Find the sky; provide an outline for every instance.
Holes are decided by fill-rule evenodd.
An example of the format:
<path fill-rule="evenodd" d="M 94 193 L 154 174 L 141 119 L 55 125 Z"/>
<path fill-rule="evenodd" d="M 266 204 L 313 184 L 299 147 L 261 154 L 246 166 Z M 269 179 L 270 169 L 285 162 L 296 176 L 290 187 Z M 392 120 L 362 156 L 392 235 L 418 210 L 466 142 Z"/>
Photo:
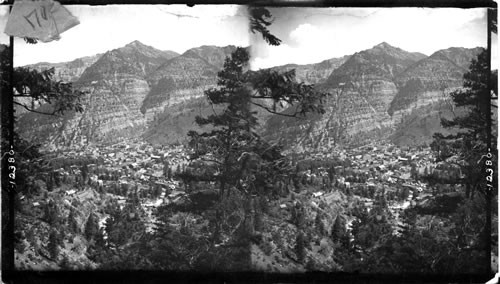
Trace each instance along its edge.
<path fill-rule="evenodd" d="M 192 8 L 182 5 L 120 5 L 98 6 L 74 6 L 68 5 L 67 8 L 80 20 L 80 24 L 62 34 L 59 41 L 29 45 L 21 39 L 15 39 L 14 65 L 19 66 L 40 62 L 63 62 L 117 48 L 135 40 L 162 50 L 170 50 L 181 53 L 190 48 L 205 45 L 226 46 L 224 45 L 252 46 L 252 70 L 291 63 L 303 64 L 316 63 L 326 59 L 352 54 L 384 42 L 411 52 L 419 52 L 429 55 L 438 50 L 455 46 L 472 48 L 478 46 L 486 46 L 486 9 L 426 8 L 269 8 L 275 20 L 269 28 L 271 32 L 283 41 L 279 47 L 268 46 L 259 35 L 248 34 L 248 23 L 244 7 L 233 5 L 197 5 Z M 8 8 L 3 5 L 0 9 L 0 31 L 4 30 Z M 8 43 L 8 37 L 1 32 L 0 43 Z M 495 63 L 498 52 L 493 51 Z M 496 36 L 493 41 L 496 49 Z"/>
<path fill-rule="evenodd" d="M 234 5 L 200 5 L 190 8 L 185 5 L 119 5 L 97 6 L 66 5 L 69 11 L 80 20 L 80 24 L 61 34 L 61 40 L 47 43 L 39 43 L 35 45 L 26 44 L 23 39 L 16 38 L 14 44 L 14 66 L 20 66 L 40 62 L 59 62 L 70 61 L 77 58 L 104 52 L 121 47 L 135 40 L 162 50 L 170 50 L 181 53 L 191 48 L 203 45 L 211 45 L 224 46 L 228 45 L 249 46 L 248 23 L 244 8 Z M 8 39 L 3 32 L 6 22 L 6 8 L 0 14 L 0 30 L 2 34 L 0 42 L 8 43 Z"/>
<path fill-rule="evenodd" d="M 253 41 L 253 69 L 293 63 L 302 64 L 319 62 L 326 59 L 348 55 L 370 48 L 382 42 L 386 42 L 407 51 L 418 52 L 429 55 L 438 50 L 453 47 L 465 47 L 470 48 L 478 46 L 486 47 L 487 40 L 486 33 L 486 9 L 468 9 L 446 8 L 437 9 L 425 8 L 275 8 L 270 10 L 275 19 L 269 30 L 284 42 L 279 47 L 271 47 L 260 41 Z"/>

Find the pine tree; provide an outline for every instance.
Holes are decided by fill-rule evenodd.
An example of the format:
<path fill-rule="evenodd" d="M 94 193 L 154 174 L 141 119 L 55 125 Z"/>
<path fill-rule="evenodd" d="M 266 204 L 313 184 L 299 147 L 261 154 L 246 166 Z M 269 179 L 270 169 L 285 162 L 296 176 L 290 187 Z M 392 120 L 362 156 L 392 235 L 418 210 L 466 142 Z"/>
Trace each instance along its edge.
<path fill-rule="evenodd" d="M 168 161 L 164 161 L 163 166 L 163 175 L 168 178 L 169 178 L 168 171 L 170 170 L 169 163 Z"/>
<path fill-rule="evenodd" d="M 167 177 L 170 181 L 171 180 L 173 176 L 172 173 L 172 168 L 169 167 L 167 173 Z"/>
<path fill-rule="evenodd" d="M 261 200 L 258 202 L 254 200 L 253 204 L 254 210 L 253 209 L 254 217 L 253 215 L 254 227 L 255 231 L 261 232 L 264 228 L 263 217 L 263 209 L 261 204 L 260 206 Z"/>
<path fill-rule="evenodd" d="M 59 265 L 59 266 L 61 269 L 62 270 L 67 270 L 65 271 L 72 269 L 68 256 L 65 253 L 64 255 Z"/>
<path fill-rule="evenodd" d="M 418 173 L 416 167 L 415 163 L 414 165 L 413 163 L 411 166 L 411 176 L 413 179 L 417 179 L 418 177 Z"/>
<path fill-rule="evenodd" d="M 58 230 L 53 229 L 52 228 L 49 236 L 48 247 L 48 249 L 50 256 L 53 260 L 56 260 L 59 253 L 59 245 L 61 242 L 61 240 L 57 231 Z"/>
<path fill-rule="evenodd" d="M 54 201 L 52 200 L 54 199 L 48 199 L 50 200 L 46 203 L 44 215 L 45 220 L 51 225 L 57 225 L 59 222 L 59 212 L 58 207 Z"/>
<path fill-rule="evenodd" d="M 70 231 L 74 233 L 79 234 L 80 232 L 80 228 L 78 225 L 78 223 L 76 217 L 76 211 L 73 206 L 70 208 L 70 212 L 68 216 L 68 226 Z"/>
<path fill-rule="evenodd" d="M 262 109 L 271 113 L 295 117 L 310 112 L 324 112 L 321 102 L 326 94 L 314 90 L 312 85 L 303 84 L 295 82 L 295 73 L 291 71 L 283 73 L 267 70 L 254 72 L 248 70 L 249 52 L 244 48 L 237 48 L 224 63 L 224 68 L 218 75 L 218 87 L 210 89 L 204 93 L 215 110 L 225 106 L 222 110 L 217 111 L 207 117 L 196 117 L 196 123 L 201 126 L 212 125 L 213 130 L 201 133 L 191 131 L 187 134 L 191 137 L 190 144 L 194 151 L 193 157 L 202 160 L 209 160 L 219 165 L 220 174 L 212 177 L 219 182 L 220 194 L 221 198 L 234 187 L 244 191 L 253 187 L 247 182 L 241 182 L 242 179 L 253 176 L 251 183 L 262 182 L 254 187 L 260 189 L 267 187 L 264 181 L 277 176 L 284 165 L 284 160 L 279 147 L 269 144 L 262 140 L 255 130 L 258 125 L 256 114 L 256 109 Z M 275 107 L 284 103 L 295 105 L 294 112 L 290 114 L 279 112 Z M 270 106 L 265 102 L 267 100 Z"/>
<path fill-rule="evenodd" d="M 297 261 L 301 263 L 304 263 L 306 254 L 305 245 L 305 237 L 303 232 L 301 231 L 299 231 L 299 232 L 296 239 L 295 252 L 297 257 Z"/>
<path fill-rule="evenodd" d="M 345 233 L 345 224 L 343 218 L 339 216 L 337 216 L 334 222 L 332 229 L 332 240 L 335 242 L 340 241 L 344 235 Z"/>
<path fill-rule="evenodd" d="M 98 220 L 97 215 L 96 217 L 94 213 L 91 213 L 88 218 L 85 226 L 84 233 L 85 236 L 88 241 L 94 240 L 94 239 L 97 234 L 99 230 Z"/>
<path fill-rule="evenodd" d="M 320 236 L 324 236 L 325 234 L 325 227 L 320 213 L 318 212 L 316 215 L 315 221 L 315 225 L 318 232 Z"/>
<path fill-rule="evenodd" d="M 250 29 L 252 33 L 259 32 L 263 38 L 268 44 L 276 46 L 280 45 L 281 40 L 275 36 L 271 34 L 267 27 L 272 24 L 272 17 L 270 12 L 266 8 L 260 7 L 249 7 Z"/>
<path fill-rule="evenodd" d="M 459 164 L 465 174 L 465 179 L 461 181 L 466 187 L 466 196 L 472 199 L 476 190 L 485 191 L 483 180 L 485 169 L 484 162 L 480 163 L 483 155 L 488 152 L 488 136 L 490 132 L 488 125 L 492 118 L 492 114 L 488 112 L 490 105 L 490 101 L 496 94 L 496 90 L 490 90 L 489 80 L 496 82 L 496 75 L 491 73 L 489 69 L 488 56 L 488 51 L 484 50 L 472 62 L 468 72 L 464 74 L 464 81 L 463 88 L 452 93 L 451 96 L 456 107 L 464 110 L 465 114 L 456 116 L 451 120 L 445 119 L 441 121 L 443 127 L 458 130 L 458 133 L 445 136 L 439 132 L 434 135 L 434 145 L 441 145 L 440 147 L 434 146 L 435 151 L 439 151 L 446 147 L 447 151 L 451 151 L 450 155 L 457 155 L 461 161 Z M 495 152 L 496 146 L 496 140 L 492 138 L 490 152 Z"/>
<path fill-rule="evenodd" d="M 292 210 L 292 221 L 295 226 L 300 229 L 305 225 L 305 214 L 304 209 L 302 205 L 299 200 L 299 202 L 297 202 Z"/>
<path fill-rule="evenodd" d="M 475 193 L 479 192 L 483 195 L 486 204 L 485 213 L 485 225 L 482 230 L 483 236 L 477 242 L 482 242 L 491 236 L 492 213 L 497 211 L 492 209 L 492 195 L 496 193 L 495 189 L 498 182 L 498 174 L 485 177 L 488 173 L 497 173 L 497 162 L 498 158 L 496 137 L 497 132 L 493 122 L 493 110 L 499 106 L 491 102 L 498 100 L 498 72 L 491 72 L 491 43 L 492 33 L 497 33 L 497 9 L 487 9 L 488 27 L 488 49 L 483 51 L 471 64 L 468 71 L 464 76 L 463 88 L 453 93 L 452 98 L 456 107 L 465 109 L 467 114 L 458 116 L 451 120 L 442 119 L 442 126 L 458 130 L 457 134 L 445 136 L 441 134 L 436 134 L 435 139 L 444 139 L 450 147 L 452 152 L 459 157 L 462 172 L 465 176 L 460 182 L 465 185 L 465 196 L 474 202 Z M 491 242 L 486 241 L 479 253 L 484 253 L 484 266 L 490 274 L 491 260 L 490 256 L 492 249 Z"/>
<path fill-rule="evenodd" d="M 121 221 L 121 212 L 118 207 L 118 209 L 117 210 L 113 210 L 109 213 L 110 215 L 106 220 L 104 225 L 105 227 L 105 231 L 108 237 L 108 245 L 120 245 L 122 240 L 120 239 L 121 235 L 119 231 L 119 225 Z"/>
<path fill-rule="evenodd" d="M 82 184 L 85 183 L 85 182 L 88 178 L 88 168 L 87 164 L 84 164 L 81 168 Z"/>
<path fill-rule="evenodd" d="M 46 188 L 48 192 L 49 190 L 49 192 L 53 190 L 54 186 L 54 184 L 53 180 L 49 175 L 49 177 L 46 182 Z"/>

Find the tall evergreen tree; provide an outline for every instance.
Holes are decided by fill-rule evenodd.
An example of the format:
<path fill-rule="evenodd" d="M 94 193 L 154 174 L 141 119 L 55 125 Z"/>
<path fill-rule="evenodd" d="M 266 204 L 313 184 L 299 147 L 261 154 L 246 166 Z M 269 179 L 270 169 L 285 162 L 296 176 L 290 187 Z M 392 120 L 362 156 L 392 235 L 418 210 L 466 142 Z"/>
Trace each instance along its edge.
<path fill-rule="evenodd" d="M 219 182 L 221 198 L 233 188 L 249 192 L 258 192 L 269 188 L 269 182 L 283 174 L 283 170 L 288 166 L 278 146 L 269 144 L 263 140 L 255 130 L 258 125 L 257 109 L 262 109 L 274 114 L 296 117 L 311 112 L 324 113 L 321 103 L 326 94 L 316 91 L 313 86 L 296 82 L 294 70 L 283 73 L 270 70 L 252 71 L 248 70 L 249 52 L 244 48 L 237 48 L 225 62 L 224 68 L 218 75 L 218 88 L 210 89 L 204 93 L 214 108 L 214 114 L 204 117 L 196 117 L 196 122 L 201 126 L 212 125 L 212 130 L 200 133 L 191 130 L 188 134 L 191 138 L 190 144 L 194 150 L 193 158 L 216 163 L 219 167 L 218 174 L 211 177 Z M 292 114 L 280 112 L 277 108 L 278 104 L 294 106 Z M 216 109 L 223 109 L 217 112 Z"/>
<path fill-rule="evenodd" d="M 296 239 L 295 250 L 296 255 L 297 259 L 298 262 L 303 263 L 305 262 L 306 255 L 305 244 L 305 237 L 303 232 L 301 231 L 299 231 Z"/>
<path fill-rule="evenodd" d="M 76 211 L 73 206 L 70 208 L 70 212 L 68 216 L 68 225 L 69 229 L 71 232 L 79 234 L 80 232 L 80 228 L 78 225 L 78 223 L 76 217 Z"/>
<path fill-rule="evenodd" d="M 339 214 L 339 217 L 338 215 L 333 223 L 332 230 L 332 240 L 336 242 L 341 240 L 345 233 L 345 221 Z"/>
<path fill-rule="evenodd" d="M 60 242 L 61 244 L 61 240 L 59 235 L 56 229 L 51 229 L 48 242 L 48 246 L 47 248 L 49 252 L 50 256 L 53 260 L 56 260 L 60 250 L 59 247 Z"/>
<path fill-rule="evenodd" d="M 94 239 L 97 235 L 99 231 L 98 219 L 96 215 L 93 213 L 91 213 L 88 218 L 85 226 L 84 233 L 85 236 L 88 241 L 94 240 Z"/>
<path fill-rule="evenodd" d="M 51 225 L 56 225 L 59 223 L 60 219 L 59 213 L 59 209 L 57 205 L 54 201 L 53 199 L 49 199 L 45 206 L 44 219 Z"/>
<path fill-rule="evenodd" d="M 456 91 L 451 94 L 454 103 L 457 108 L 461 108 L 465 114 L 456 116 L 452 119 L 442 119 L 442 125 L 446 128 L 456 129 L 458 133 L 445 136 L 440 133 L 435 133 L 435 144 L 446 144 L 435 150 L 439 151 L 444 147 L 453 154 L 459 157 L 458 163 L 462 168 L 465 178 L 461 181 L 466 187 L 466 196 L 471 199 L 478 190 L 484 192 L 485 188 L 484 178 L 485 166 L 484 161 L 480 161 L 484 155 L 489 152 L 495 154 L 496 146 L 496 140 L 492 139 L 491 149 L 488 149 L 488 136 L 490 132 L 488 125 L 489 121 L 493 118 L 493 114 L 489 112 L 491 100 L 496 94 L 496 90 L 490 90 L 489 81 L 497 82 L 497 77 L 496 73 L 492 73 L 489 68 L 488 57 L 488 51 L 486 50 L 479 54 L 477 58 L 472 61 L 468 72 L 464 74 L 464 81 L 463 88 Z M 493 137 L 496 137 L 496 131 L 492 130 Z"/>

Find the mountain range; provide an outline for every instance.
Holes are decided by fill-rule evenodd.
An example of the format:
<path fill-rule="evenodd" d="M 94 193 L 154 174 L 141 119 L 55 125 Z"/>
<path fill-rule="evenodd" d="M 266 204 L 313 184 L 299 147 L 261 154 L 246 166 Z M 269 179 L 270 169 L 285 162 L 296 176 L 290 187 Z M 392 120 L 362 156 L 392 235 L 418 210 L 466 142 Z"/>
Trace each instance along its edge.
<path fill-rule="evenodd" d="M 170 51 L 162 51 L 135 41 L 124 46 L 102 54 L 78 59 L 65 63 L 38 63 L 27 67 L 41 69 L 55 67 L 55 79 L 73 82 L 74 86 L 88 92 L 83 101 L 85 111 L 81 113 L 68 112 L 63 117 L 51 117 L 28 113 L 21 115 L 17 125 L 19 133 L 28 139 L 35 139 L 51 148 L 67 147 L 80 147 L 90 143 L 114 142 L 120 139 L 139 138 L 155 143 L 184 142 L 188 130 L 197 128 L 194 122 L 194 116 L 209 113 L 211 108 L 203 95 L 204 90 L 216 86 L 218 72 L 223 68 L 224 60 L 236 47 L 199 46 L 180 54 Z M 294 118 L 272 115 L 263 117 L 262 134 L 268 139 L 281 141 L 286 147 L 297 151 L 363 143 L 375 139 L 389 139 L 402 144 L 428 142 L 433 133 L 425 133 L 418 139 L 412 139 L 415 126 L 408 123 L 408 117 L 417 115 L 429 124 L 417 126 L 423 129 L 441 130 L 438 121 L 440 117 L 448 115 L 451 107 L 449 93 L 462 86 L 462 77 L 472 60 L 481 52 L 482 48 L 467 49 L 454 47 L 438 51 L 429 56 L 419 53 L 408 52 L 384 42 L 369 49 L 339 58 L 331 58 L 315 64 L 300 65 L 292 64 L 272 68 L 281 71 L 295 69 L 297 80 L 307 83 L 315 84 L 316 88 L 331 94 L 325 103 L 326 114 Z M 290 107 L 285 112 L 293 111 Z"/>

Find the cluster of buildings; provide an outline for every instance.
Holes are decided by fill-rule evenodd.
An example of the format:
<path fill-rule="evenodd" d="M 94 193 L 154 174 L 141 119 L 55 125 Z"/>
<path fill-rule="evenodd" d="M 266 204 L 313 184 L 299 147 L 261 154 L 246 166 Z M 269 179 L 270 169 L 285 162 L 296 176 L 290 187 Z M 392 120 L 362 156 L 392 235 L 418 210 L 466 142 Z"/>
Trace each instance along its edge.
<path fill-rule="evenodd" d="M 153 209 L 163 204 L 174 203 L 186 197 L 185 187 L 180 180 L 172 177 L 187 167 L 189 163 L 188 151 L 182 146 L 154 146 L 142 141 L 129 141 L 111 145 L 89 146 L 82 151 L 71 151 L 62 153 L 52 153 L 49 163 L 46 167 L 50 168 L 50 160 L 56 161 L 61 160 L 69 162 L 47 174 L 58 183 L 62 180 L 66 184 L 76 186 L 66 191 L 66 195 L 72 195 L 89 186 L 100 192 L 105 192 L 117 200 L 122 209 L 133 195 L 138 198 L 141 205 L 148 215 L 152 215 Z M 307 159 L 329 159 L 336 162 L 327 167 L 312 168 L 302 172 L 304 179 L 320 191 L 314 192 L 312 197 L 328 200 L 335 191 L 339 190 L 349 195 L 358 196 L 368 210 L 373 207 L 375 201 L 382 194 L 394 216 L 398 216 L 400 211 L 406 209 L 424 196 L 430 196 L 435 188 L 431 189 L 428 184 L 422 181 L 421 177 L 431 175 L 453 179 L 461 176 L 460 170 L 443 162 L 436 162 L 430 148 L 418 147 L 414 148 L 400 147 L 386 143 L 382 144 L 374 143 L 360 147 L 351 149 L 332 149 L 327 152 L 307 153 Z"/>
<path fill-rule="evenodd" d="M 433 153 L 429 147 L 399 147 L 388 143 L 380 144 L 373 143 L 365 146 L 351 149 L 334 149 L 333 151 L 308 154 L 307 158 L 318 159 L 329 159 L 334 162 L 333 170 L 324 167 L 316 170 L 308 170 L 303 173 L 309 180 L 313 180 L 330 175 L 334 179 L 329 181 L 330 185 L 320 191 L 312 193 L 312 200 L 333 198 L 338 191 L 345 193 L 350 196 L 357 196 L 367 210 L 372 209 L 382 195 L 392 216 L 395 232 L 402 223 L 399 217 L 400 213 L 407 208 L 426 201 L 434 195 L 437 191 L 442 193 L 456 190 L 457 186 L 453 184 L 464 175 L 460 172 L 460 167 L 448 160 L 437 162 Z M 427 181 L 427 177 L 433 177 L 438 183 L 431 186 Z"/>
<path fill-rule="evenodd" d="M 139 141 L 131 141 L 109 145 L 89 146 L 81 151 L 74 150 L 63 152 L 51 153 L 44 158 L 45 163 L 40 174 L 46 182 L 55 183 L 56 187 L 62 183 L 72 186 L 64 194 L 73 195 L 89 187 L 101 192 L 105 192 L 117 200 L 122 209 L 130 199 L 132 194 L 138 196 L 142 207 L 147 211 L 152 211 L 153 208 L 178 197 L 183 188 L 178 181 L 172 178 L 174 174 L 184 167 L 188 162 L 187 151 L 181 146 L 155 146 Z"/>

